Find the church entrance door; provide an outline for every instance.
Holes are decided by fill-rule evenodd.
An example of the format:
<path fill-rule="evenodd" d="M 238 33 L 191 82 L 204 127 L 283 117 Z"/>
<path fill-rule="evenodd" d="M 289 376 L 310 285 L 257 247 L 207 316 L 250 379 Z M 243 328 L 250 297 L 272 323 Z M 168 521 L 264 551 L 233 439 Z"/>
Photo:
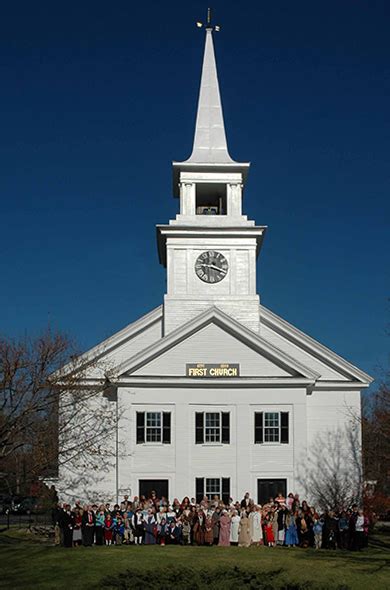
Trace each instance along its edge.
<path fill-rule="evenodd" d="M 164 497 L 168 498 L 169 487 L 168 484 L 168 480 L 139 480 L 139 496 L 143 495 L 147 498 L 151 498 L 151 492 L 155 491 L 158 498 Z"/>
<path fill-rule="evenodd" d="M 258 479 L 257 482 L 258 500 L 257 498 L 258 503 L 262 505 L 268 503 L 269 499 L 274 498 L 280 493 L 286 498 L 287 484 L 286 479 Z"/>

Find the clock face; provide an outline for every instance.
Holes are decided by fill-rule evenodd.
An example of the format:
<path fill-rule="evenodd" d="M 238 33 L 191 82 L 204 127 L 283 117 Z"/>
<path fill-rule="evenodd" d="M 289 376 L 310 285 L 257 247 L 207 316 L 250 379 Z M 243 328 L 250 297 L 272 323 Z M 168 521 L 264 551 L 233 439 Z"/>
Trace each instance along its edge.
<path fill-rule="evenodd" d="M 202 253 L 198 257 L 195 264 L 195 271 L 198 277 L 203 281 L 209 283 L 217 283 L 224 279 L 228 272 L 228 263 L 225 257 L 219 252 L 210 250 Z"/>

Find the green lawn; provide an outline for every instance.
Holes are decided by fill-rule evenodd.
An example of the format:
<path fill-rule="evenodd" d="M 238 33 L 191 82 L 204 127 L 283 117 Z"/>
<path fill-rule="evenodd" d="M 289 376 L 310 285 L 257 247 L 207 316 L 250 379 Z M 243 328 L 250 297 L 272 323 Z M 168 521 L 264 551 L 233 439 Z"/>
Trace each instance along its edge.
<path fill-rule="evenodd" d="M 51 546 L 25 531 L 12 530 L 0 533 L 0 587 L 10 589 L 25 588 L 36 588 L 40 590 L 79 590 L 97 588 L 146 589 L 193 589 L 205 588 L 222 590 L 246 588 L 281 589 L 297 590 L 316 588 L 346 590 L 388 590 L 390 586 L 390 533 L 375 535 L 369 548 L 361 553 L 334 551 L 322 551 L 281 548 L 245 548 L 131 546 L 66 549 Z"/>

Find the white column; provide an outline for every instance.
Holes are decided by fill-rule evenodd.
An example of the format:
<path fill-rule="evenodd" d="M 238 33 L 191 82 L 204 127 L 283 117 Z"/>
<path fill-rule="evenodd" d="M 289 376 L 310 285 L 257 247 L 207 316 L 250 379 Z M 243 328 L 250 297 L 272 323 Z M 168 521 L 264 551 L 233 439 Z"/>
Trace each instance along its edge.
<path fill-rule="evenodd" d="M 195 183 L 190 183 L 184 182 L 180 184 L 180 211 L 181 215 L 192 216 L 196 214 L 196 187 Z"/>
<path fill-rule="evenodd" d="M 227 214 L 230 216 L 242 216 L 242 184 L 236 184 L 227 184 Z"/>

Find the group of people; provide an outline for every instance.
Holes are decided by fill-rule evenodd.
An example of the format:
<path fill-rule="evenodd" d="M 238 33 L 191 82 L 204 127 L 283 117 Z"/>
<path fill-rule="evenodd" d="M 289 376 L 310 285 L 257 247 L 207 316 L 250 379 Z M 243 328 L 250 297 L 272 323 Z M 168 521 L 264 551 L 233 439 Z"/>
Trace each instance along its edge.
<path fill-rule="evenodd" d="M 368 519 L 356 505 L 338 512 L 328 511 L 321 513 L 305 501 L 301 502 L 297 494 L 289 493 L 286 499 L 281 493 L 262 506 L 256 505 L 247 492 L 241 502 L 223 503 L 217 495 L 212 498 L 204 497 L 199 503 L 193 498 L 185 497 L 181 502 L 175 498 L 171 504 L 165 497 L 158 498 L 156 492 L 152 492 L 149 498 L 135 496 L 131 502 L 126 495 L 120 504 L 83 505 L 78 501 L 73 508 L 68 504 L 58 505 L 53 512 L 53 523 L 55 527 L 55 542 L 66 547 L 78 546 L 136 544 L 158 544 L 238 546 L 263 545 L 270 547 L 278 545 L 290 547 L 362 550 L 368 543 Z"/>

